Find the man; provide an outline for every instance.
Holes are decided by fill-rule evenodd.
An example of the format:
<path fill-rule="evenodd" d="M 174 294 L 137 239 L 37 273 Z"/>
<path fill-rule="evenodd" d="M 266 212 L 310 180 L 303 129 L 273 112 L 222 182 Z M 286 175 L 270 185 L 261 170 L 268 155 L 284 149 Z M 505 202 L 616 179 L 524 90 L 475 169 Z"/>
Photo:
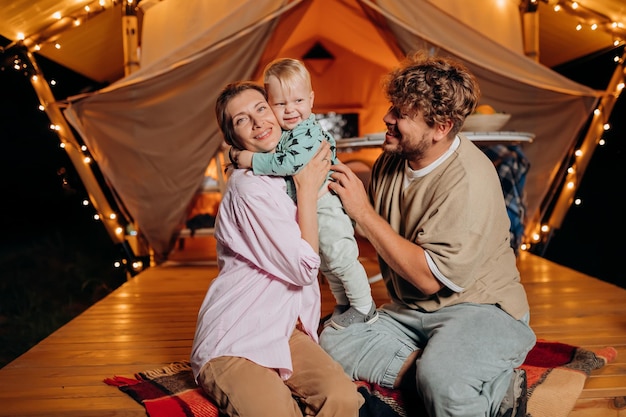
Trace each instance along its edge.
<path fill-rule="evenodd" d="M 498 176 L 492 163 L 473 143 L 459 133 L 465 119 L 476 107 L 480 90 L 475 79 L 464 66 L 451 60 L 417 53 L 389 75 L 385 89 L 391 105 L 383 119 L 387 128 L 382 154 L 373 165 L 368 197 L 358 177 L 344 165 L 334 165 L 330 189 L 338 195 L 360 233 L 371 242 L 379 256 L 380 267 L 391 301 L 379 308 L 379 320 L 367 327 L 357 324 L 342 330 L 326 327 L 321 334 L 321 345 L 340 363 L 351 377 L 394 388 L 407 380 L 414 383 L 430 417 L 453 416 L 496 416 L 508 388 L 515 382 L 514 368 L 521 365 L 537 339 L 529 326 L 529 307 L 510 243 L 509 221 Z"/>

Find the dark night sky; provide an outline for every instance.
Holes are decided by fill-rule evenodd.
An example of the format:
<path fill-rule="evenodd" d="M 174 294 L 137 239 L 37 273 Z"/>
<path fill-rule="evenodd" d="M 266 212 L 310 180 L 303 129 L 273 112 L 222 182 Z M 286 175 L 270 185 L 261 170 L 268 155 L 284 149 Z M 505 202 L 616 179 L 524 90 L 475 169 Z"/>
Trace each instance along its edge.
<path fill-rule="evenodd" d="M 0 192 L 3 198 L 0 228 L 2 235 L 0 242 L 0 255 L 6 260 L 9 253 L 22 257 L 25 248 L 36 247 L 71 236 L 73 241 L 67 247 L 78 245 L 100 257 L 104 263 L 111 266 L 111 275 L 118 275 L 120 271 L 113 268 L 113 262 L 122 258 L 121 249 L 115 247 L 103 225 L 92 219 L 95 212 L 92 206 L 85 206 L 81 203 L 88 196 L 65 151 L 60 148 L 58 136 L 49 128 L 50 122 L 46 114 L 38 109 L 39 101 L 27 77 L 23 74 L 14 70 L 10 65 L 1 65 L 0 70 L 0 137 L 3 150 L 0 154 L 0 162 L 4 175 L 4 180 L 0 182 Z M 38 62 L 48 80 L 54 79 L 59 83 L 51 88 L 56 99 L 62 99 L 85 90 L 99 87 L 94 82 L 78 75 L 43 58 L 38 58 Z M 0 38 L 2 45 L 8 44 L 5 38 Z"/>
<path fill-rule="evenodd" d="M 555 231 L 544 255 L 548 259 L 585 273 L 626 288 L 626 274 L 622 261 L 626 248 L 626 244 L 622 237 L 626 236 L 626 219 L 623 204 L 623 196 L 626 191 L 626 173 L 624 161 L 626 157 L 626 94 L 622 93 L 616 103 L 609 121 L 611 129 L 603 134 L 606 144 L 596 148 L 575 196 L 583 199 L 580 206 L 573 205 L 569 210 L 560 229 Z M 622 55 L 623 46 L 617 50 L 596 54 L 556 69 L 561 73 L 581 83 L 597 89 L 605 89 L 615 68 L 613 57 Z"/>
<path fill-rule="evenodd" d="M 73 212 L 73 207 L 68 207 L 70 201 L 86 195 L 81 192 L 82 187 L 64 150 L 59 147 L 59 140 L 56 134 L 49 129 L 50 122 L 46 114 L 38 109 L 39 101 L 27 77 L 9 67 L 5 67 L 0 73 L 0 120 L 2 143 L 4 150 L 0 155 L 2 166 L 6 176 L 4 181 L 0 182 L 0 189 L 4 198 L 2 222 L 3 236 L 10 236 L 34 233 L 47 228 L 47 224 L 62 220 L 68 210 Z M 46 77 L 60 81 L 53 89 L 56 98 L 63 98 L 76 93 L 88 85 L 89 81 L 43 59 L 40 62 Z M 63 187 L 63 179 L 69 180 L 69 186 Z"/>
<path fill-rule="evenodd" d="M 86 195 L 64 151 L 58 147 L 58 138 L 49 128 L 49 121 L 46 115 L 37 109 L 38 100 L 27 78 L 10 68 L 5 68 L 0 74 L 0 132 L 3 151 L 0 155 L 4 178 L 0 185 L 4 201 L 1 219 L 2 247 L 6 250 L 14 242 L 49 232 L 51 224 L 61 222 L 77 234 L 92 233 L 87 239 L 108 239 L 103 226 L 92 223 L 90 210 L 78 204 Z M 622 239 L 626 234 L 625 210 L 621 202 L 626 191 L 626 172 L 624 163 L 626 148 L 626 99 L 623 93 L 615 106 L 610 122 L 613 128 L 604 134 L 606 145 L 597 147 L 576 196 L 583 200 L 583 205 L 571 207 L 561 228 L 555 232 L 543 256 L 561 264 L 626 288 L 626 276 L 621 261 L 626 251 L 626 244 Z M 566 75 L 593 88 L 604 89 L 612 72 L 611 55 L 601 55 L 558 69 Z M 39 62 L 47 79 L 56 79 L 59 83 L 52 89 L 57 99 L 79 93 L 84 88 L 96 84 L 40 58 Z M 69 187 L 63 187 L 63 179 L 69 181 Z"/>

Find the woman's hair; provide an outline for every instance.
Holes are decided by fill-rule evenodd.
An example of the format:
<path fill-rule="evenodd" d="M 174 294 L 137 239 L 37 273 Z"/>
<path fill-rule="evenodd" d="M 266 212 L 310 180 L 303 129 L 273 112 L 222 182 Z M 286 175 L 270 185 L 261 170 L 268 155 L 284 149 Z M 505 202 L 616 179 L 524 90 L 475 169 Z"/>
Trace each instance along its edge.
<path fill-rule="evenodd" d="M 480 93 L 478 83 L 468 69 L 460 63 L 444 57 L 430 57 L 424 51 L 420 51 L 415 54 L 406 58 L 402 65 L 390 73 L 385 82 L 385 92 L 392 105 L 399 113 L 414 117 L 418 112 L 422 112 L 424 120 L 429 127 L 451 121 L 454 125 L 450 133 L 454 135 L 459 132 L 467 116 L 475 110 Z"/>
<path fill-rule="evenodd" d="M 290 58 L 280 58 L 268 63 L 264 69 L 264 84 L 267 86 L 270 77 L 276 77 L 281 87 L 285 91 L 290 91 L 298 84 L 303 83 L 310 92 L 312 89 L 312 84 L 310 74 L 303 62 L 299 60 Z"/>
<path fill-rule="evenodd" d="M 218 124 L 226 143 L 238 149 L 243 149 L 242 144 L 237 136 L 235 135 L 234 128 L 232 121 L 232 115 L 229 115 L 226 110 L 227 106 L 232 99 L 241 93 L 247 90 L 255 90 L 261 93 L 267 101 L 267 93 L 263 87 L 251 81 L 239 81 L 237 82 L 229 83 L 221 91 L 216 101 L 215 111 Z"/>

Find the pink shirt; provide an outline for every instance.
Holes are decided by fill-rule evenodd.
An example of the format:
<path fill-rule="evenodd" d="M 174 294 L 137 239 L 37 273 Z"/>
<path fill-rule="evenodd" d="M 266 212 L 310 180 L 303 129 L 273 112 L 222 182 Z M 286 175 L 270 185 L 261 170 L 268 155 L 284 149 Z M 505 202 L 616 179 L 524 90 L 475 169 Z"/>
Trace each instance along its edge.
<path fill-rule="evenodd" d="M 289 378 L 293 372 L 288 342 L 299 318 L 308 334 L 316 341 L 321 307 L 318 273 L 320 257 L 302 237 L 296 218 L 296 206 L 286 192 L 285 180 L 281 177 L 255 176 L 250 170 L 236 169 L 231 175 L 221 203 L 216 221 L 217 250 L 219 274 L 212 282 L 199 311 L 191 357 L 192 369 L 196 378 L 203 365 L 212 358 L 223 356 L 243 357 L 268 368 L 277 369 L 283 379 Z"/>

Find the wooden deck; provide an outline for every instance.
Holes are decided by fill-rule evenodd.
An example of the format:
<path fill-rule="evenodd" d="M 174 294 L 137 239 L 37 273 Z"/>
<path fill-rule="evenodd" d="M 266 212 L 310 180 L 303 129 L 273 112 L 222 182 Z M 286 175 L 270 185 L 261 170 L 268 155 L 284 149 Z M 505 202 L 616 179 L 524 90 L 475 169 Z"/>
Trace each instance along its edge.
<path fill-rule="evenodd" d="M 210 259 L 215 256 L 210 244 L 212 238 L 187 239 L 184 250 L 173 253 L 172 262 L 144 271 L 24 354 L 0 370 L 0 416 L 62 416 L 67 417 L 146 416 L 144 408 L 118 389 L 103 383 L 103 379 L 117 375 L 132 376 L 136 372 L 159 367 L 170 362 L 188 359 L 195 327 L 196 314 L 206 290 L 217 271 Z M 571 417 L 626 417 L 624 398 L 626 394 L 626 291 L 530 254 L 523 253 L 518 262 L 531 304 L 531 324 L 539 338 L 581 346 L 590 349 L 612 346 L 618 350 L 618 359 L 597 371 L 590 377 Z M 375 255 L 368 244 L 362 244 L 362 260 L 371 277 L 378 272 Z M 323 283 L 323 314 L 329 313 L 333 308 L 332 296 Z M 371 285 L 378 304 L 386 300 L 384 285 L 380 281 Z"/>

